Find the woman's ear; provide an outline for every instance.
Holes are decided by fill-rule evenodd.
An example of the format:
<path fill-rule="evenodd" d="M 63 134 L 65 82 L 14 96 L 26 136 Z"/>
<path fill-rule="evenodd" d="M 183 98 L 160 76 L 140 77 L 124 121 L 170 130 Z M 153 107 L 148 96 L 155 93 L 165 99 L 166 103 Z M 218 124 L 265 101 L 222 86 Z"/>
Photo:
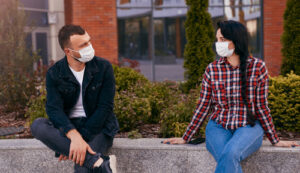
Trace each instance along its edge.
<path fill-rule="evenodd" d="M 228 45 L 228 49 L 235 49 L 235 45 L 234 44 L 231 40 Z"/>

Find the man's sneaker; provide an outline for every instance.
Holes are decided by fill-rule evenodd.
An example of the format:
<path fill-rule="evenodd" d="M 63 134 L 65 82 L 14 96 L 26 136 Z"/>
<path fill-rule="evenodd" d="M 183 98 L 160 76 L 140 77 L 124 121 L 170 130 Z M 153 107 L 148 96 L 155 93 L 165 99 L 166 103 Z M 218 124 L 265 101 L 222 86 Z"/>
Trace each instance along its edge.
<path fill-rule="evenodd" d="M 112 171 L 112 173 L 117 173 L 117 171 L 116 167 L 117 163 L 116 157 L 117 156 L 113 155 L 108 156 L 110 157 L 110 167 Z"/>
<path fill-rule="evenodd" d="M 93 173 L 117 173 L 116 168 L 116 159 L 115 155 L 111 155 L 110 157 L 108 156 L 101 156 L 102 160 L 103 158 L 103 162 L 100 166 L 93 169 Z"/>

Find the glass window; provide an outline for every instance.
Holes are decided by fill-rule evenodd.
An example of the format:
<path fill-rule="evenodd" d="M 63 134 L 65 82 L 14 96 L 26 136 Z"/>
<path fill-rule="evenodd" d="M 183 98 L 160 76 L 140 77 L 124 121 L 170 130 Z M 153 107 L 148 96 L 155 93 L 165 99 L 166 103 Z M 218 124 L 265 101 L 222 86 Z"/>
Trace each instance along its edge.
<path fill-rule="evenodd" d="M 48 53 L 47 49 L 48 51 L 47 42 L 47 33 L 36 33 L 36 49 L 38 53 L 39 57 L 40 55 L 42 59 L 44 65 L 48 65 Z"/>
<path fill-rule="evenodd" d="M 148 59 L 148 44 L 149 18 L 147 17 L 139 17 L 141 18 L 127 19 L 119 19 L 118 22 L 118 28 L 119 52 L 119 56 L 120 56 L 124 58 L 135 59 Z"/>
<path fill-rule="evenodd" d="M 20 1 L 23 5 L 24 7 L 29 8 L 44 9 L 48 9 L 48 0 L 20 0 Z"/>
<path fill-rule="evenodd" d="M 28 16 L 27 19 L 27 25 L 30 26 L 47 27 L 48 25 L 48 16 L 47 12 L 30 11 L 25 11 Z"/>
<path fill-rule="evenodd" d="M 188 8 L 185 4 L 185 0 L 153 0 L 156 8 L 151 12 L 151 0 L 116 0 L 117 4 L 119 52 L 119 57 L 124 57 L 136 60 L 141 63 L 141 72 L 151 80 L 151 70 L 155 69 L 155 76 L 156 80 L 183 80 L 183 75 L 184 69 L 182 68 L 183 62 L 184 47 L 187 42 L 185 34 L 185 26 L 186 16 Z M 214 28 L 218 21 L 229 20 L 234 20 L 243 23 L 247 28 L 249 32 L 249 50 L 252 55 L 259 58 L 262 57 L 262 46 L 261 5 L 261 0 L 210 0 L 208 10 L 211 16 Z M 152 36 L 150 30 L 151 14 L 153 14 L 155 58 L 155 62 L 151 63 L 149 41 Z M 155 67 L 150 67 L 155 63 Z M 149 69 L 144 70 L 145 67 Z"/>
<path fill-rule="evenodd" d="M 25 41 L 26 47 L 30 54 L 31 56 L 32 54 L 33 47 L 32 42 L 32 33 L 26 33 Z"/>

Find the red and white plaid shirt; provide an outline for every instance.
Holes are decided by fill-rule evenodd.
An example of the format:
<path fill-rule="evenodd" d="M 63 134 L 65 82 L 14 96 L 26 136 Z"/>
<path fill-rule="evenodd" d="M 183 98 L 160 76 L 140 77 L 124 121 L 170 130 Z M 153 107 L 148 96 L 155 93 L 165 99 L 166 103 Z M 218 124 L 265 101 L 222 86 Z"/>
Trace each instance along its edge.
<path fill-rule="evenodd" d="M 202 86 L 198 103 L 191 122 L 188 127 L 183 137 L 184 140 L 189 141 L 196 132 L 203 122 L 211 109 L 212 111 L 210 118 L 227 129 L 233 130 L 247 125 L 247 112 L 241 96 L 241 88 L 240 71 L 238 67 L 235 68 L 229 64 L 226 57 L 215 61 L 209 64 L 203 76 Z M 268 97 L 268 85 L 269 79 L 265 63 L 260 59 L 249 57 L 247 61 L 247 92 L 248 106 L 257 120 L 259 120 L 268 138 L 272 144 L 276 144 L 279 140 L 274 127 L 268 106 L 267 95 Z"/>

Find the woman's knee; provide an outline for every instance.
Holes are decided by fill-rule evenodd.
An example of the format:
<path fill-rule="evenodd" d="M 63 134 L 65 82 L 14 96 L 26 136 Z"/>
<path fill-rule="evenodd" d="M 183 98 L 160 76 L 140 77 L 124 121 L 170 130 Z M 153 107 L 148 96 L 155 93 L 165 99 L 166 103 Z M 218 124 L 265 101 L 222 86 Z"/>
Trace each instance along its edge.
<path fill-rule="evenodd" d="M 34 120 L 30 127 L 31 132 L 34 137 L 38 137 L 41 133 L 43 130 L 44 125 L 47 123 L 48 123 L 49 120 L 45 118 L 38 118 Z"/>
<path fill-rule="evenodd" d="M 232 160 L 236 160 L 240 161 L 241 159 L 241 151 L 236 147 L 229 147 L 225 149 L 222 153 L 220 157 L 220 159 Z"/>

